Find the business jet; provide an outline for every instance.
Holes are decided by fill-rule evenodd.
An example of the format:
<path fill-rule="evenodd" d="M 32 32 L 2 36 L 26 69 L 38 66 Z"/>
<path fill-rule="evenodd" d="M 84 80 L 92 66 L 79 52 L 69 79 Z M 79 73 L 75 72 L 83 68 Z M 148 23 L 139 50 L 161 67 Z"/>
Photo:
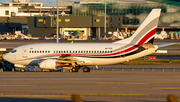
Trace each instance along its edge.
<path fill-rule="evenodd" d="M 66 69 L 71 69 L 73 73 L 74 72 L 78 72 L 78 71 L 82 66 L 84 72 L 90 72 L 90 68 L 87 66 L 91 66 L 108 65 L 115 64 L 127 61 L 145 56 L 156 52 L 158 48 L 158 45 L 153 45 L 154 36 L 156 31 L 161 9 L 153 9 L 136 31 L 132 36 L 126 39 L 118 41 L 111 43 L 51 43 L 35 44 L 31 44 L 25 45 L 15 48 L 10 52 L 6 54 L 3 58 L 4 59 L 12 63 L 16 66 L 20 66 L 22 67 L 21 71 L 24 71 L 25 66 L 33 65 L 34 66 L 40 66 L 38 67 L 44 70 L 52 70 L 56 69 L 60 67 Z"/>

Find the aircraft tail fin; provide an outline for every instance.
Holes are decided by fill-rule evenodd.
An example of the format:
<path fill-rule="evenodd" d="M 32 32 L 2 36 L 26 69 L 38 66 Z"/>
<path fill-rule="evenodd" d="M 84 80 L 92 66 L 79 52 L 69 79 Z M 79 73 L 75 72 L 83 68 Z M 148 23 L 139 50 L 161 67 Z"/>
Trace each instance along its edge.
<path fill-rule="evenodd" d="M 132 36 L 126 39 L 114 42 L 115 43 L 127 43 L 131 44 L 140 45 L 150 42 L 151 43 L 153 43 L 154 40 L 153 40 L 157 27 L 161 11 L 161 9 L 153 9 L 143 22 L 141 24 Z"/>

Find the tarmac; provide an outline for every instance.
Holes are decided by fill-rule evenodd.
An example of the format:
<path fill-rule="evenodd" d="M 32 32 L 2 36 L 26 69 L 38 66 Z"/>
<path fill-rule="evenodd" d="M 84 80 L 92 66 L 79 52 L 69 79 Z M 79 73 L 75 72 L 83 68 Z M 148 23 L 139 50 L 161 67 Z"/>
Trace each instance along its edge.
<path fill-rule="evenodd" d="M 169 94 L 173 94 L 180 99 L 180 80 L 179 82 L 180 76 L 180 72 L 159 72 L 143 71 L 145 72 L 137 71 L 92 71 L 89 73 L 84 73 L 81 69 L 78 73 L 62 72 L 23 72 L 25 73 L 19 72 L 8 72 L 0 73 L 0 101 L 4 102 L 32 102 L 30 101 L 37 102 L 41 101 L 46 102 L 55 102 L 59 101 L 64 102 L 71 102 L 71 94 L 79 94 L 84 101 L 85 102 L 90 102 L 94 101 L 99 102 L 162 102 L 166 101 L 166 96 Z"/>

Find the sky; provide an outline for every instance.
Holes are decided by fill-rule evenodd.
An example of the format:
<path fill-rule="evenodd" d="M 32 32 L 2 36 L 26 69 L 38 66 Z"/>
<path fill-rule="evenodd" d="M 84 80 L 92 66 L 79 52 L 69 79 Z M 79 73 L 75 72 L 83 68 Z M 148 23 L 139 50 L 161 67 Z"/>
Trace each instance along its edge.
<path fill-rule="evenodd" d="M 41 0 L 41 2 L 42 2 L 44 6 L 56 6 L 57 4 L 56 5 L 57 0 Z M 12 2 L 12 0 L 0 0 L 0 3 L 7 2 Z M 28 0 L 31 2 L 40 2 L 40 0 Z M 48 2 L 51 2 L 49 5 Z M 59 0 L 59 1 L 60 1 L 61 0 Z"/>

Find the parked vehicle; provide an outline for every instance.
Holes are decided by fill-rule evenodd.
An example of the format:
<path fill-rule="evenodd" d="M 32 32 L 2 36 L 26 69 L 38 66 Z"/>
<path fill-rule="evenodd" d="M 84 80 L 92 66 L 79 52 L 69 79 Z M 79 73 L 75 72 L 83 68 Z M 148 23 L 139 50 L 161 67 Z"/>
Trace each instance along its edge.
<path fill-rule="evenodd" d="M 0 40 L 6 40 L 6 37 L 2 35 L 0 35 Z"/>

